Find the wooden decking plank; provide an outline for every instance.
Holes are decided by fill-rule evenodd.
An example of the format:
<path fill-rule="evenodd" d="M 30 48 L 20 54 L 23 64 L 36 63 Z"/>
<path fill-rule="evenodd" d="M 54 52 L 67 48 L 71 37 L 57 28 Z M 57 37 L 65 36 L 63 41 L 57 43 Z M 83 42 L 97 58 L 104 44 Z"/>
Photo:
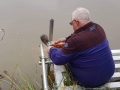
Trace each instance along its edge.
<path fill-rule="evenodd" d="M 111 79 L 109 80 L 112 81 L 120 81 L 120 72 L 115 72 Z"/>
<path fill-rule="evenodd" d="M 119 69 L 120 68 L 120 64 L 115 64 L 115 68 L 117 69 L 118 68 Z"/>
<path fill-rule="evenodd" d="M 120 82 L 110 82 L 104 85 L 106 87 L 112 88 L 110 89 L 115 88 L 120 88 Z"/>
<path fill-rule="evenodd" d="M 120 61 L 120 56 L 113 56 L 114 61 Z"/>
<path fill-rule="evenodd" d="M 114 55 L 120 55 L 120 49 L 116 49 L 118 50 L 111 50 L 113 56 Z"/>

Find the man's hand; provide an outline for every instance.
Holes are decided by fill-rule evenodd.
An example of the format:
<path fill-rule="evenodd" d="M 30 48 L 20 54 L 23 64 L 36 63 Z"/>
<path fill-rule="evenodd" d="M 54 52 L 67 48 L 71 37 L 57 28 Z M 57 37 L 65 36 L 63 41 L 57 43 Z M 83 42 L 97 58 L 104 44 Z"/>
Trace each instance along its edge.
<path fill-rule="evenodd" d="M 49 52 L 51 47 L 52 48 L 54 46 L 48 46 L 46 50 L 47 52 L 48 54 Z"/>
<path fill-rule="evenodd" d="M 57 43 L 64 42 L 65 44 L 66 38 L 61 38 L 58 40 L 54 42 Z"/>
<path fill-rule="evenodd" d="M 48 54 L 50 50 L 50 48 L 54 47 L 54 45 L 56 45 L 55 47 L 59 46 L 62 47 L 64 44 L 66 40 L 66 38 L 61 38 L 58 40 L 51 43 L 53 44 L 53 46 L 48 46 L 46 50 Z M 62 43 L 61 45 L 57 45 L 57 43 Z M 61 45 L 62 45 L 62 46 Z"/>

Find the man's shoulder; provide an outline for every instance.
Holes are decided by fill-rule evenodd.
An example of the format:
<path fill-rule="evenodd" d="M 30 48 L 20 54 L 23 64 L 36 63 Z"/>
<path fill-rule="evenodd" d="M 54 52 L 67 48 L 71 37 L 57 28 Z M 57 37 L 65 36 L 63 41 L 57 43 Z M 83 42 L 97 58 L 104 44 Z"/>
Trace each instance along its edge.
<path fill-rule="evenodd" d="M 68 54 L 76 52 L 78 52 L 77 44 L 74 39 L 73 37 L 74 35 L 73 34 L 71 35 L 68 37 L 67 37 L 65 45 L 61 48 L 61 49 L 64 54 Z"/>
<path fill-rule="evenodd" d="M 97 23 L 93 22 L 93 24 L 97 26 L 102 28 L 103 29 L 102 27 L 103 26 Z"/>
<path fill-rule="evenodd" d="M 69 41 L 73 40 L 73 39 L 75 36 L 74 32 L 73 34 L 72 34 L 66 38 L 66 42 Z"/>

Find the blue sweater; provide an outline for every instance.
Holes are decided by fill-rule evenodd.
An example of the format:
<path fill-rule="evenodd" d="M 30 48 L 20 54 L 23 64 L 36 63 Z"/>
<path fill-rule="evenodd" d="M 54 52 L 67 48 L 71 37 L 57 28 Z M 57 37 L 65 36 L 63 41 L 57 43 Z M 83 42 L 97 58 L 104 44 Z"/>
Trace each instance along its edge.
<path fill-rule="evenodd" d="M 106 83 L 107 82 L 108 82 L 114 73 L 115 69 L 115 67 L 111 52 L 111 49 L 110 51 L 108 40 L 107 40 L 103 29 L 97 24 L 91 22 L 85 26 L 81 28 L 76 32 L 69 37 L 67 38 L 66 43 L 63 48 L 59 49 L 54 47 L 50 49 L 50 57 L 54 64 L 59 65 L 69 64 L 68 65 L 72 74 L 73 78 L 81 84 L 85 86 L 86 87 L 96 87 Z M 93 30 L 91 31 L 90 27 L 91 28 L 92 26 Z M 93 27 L 94 25 L 94 29 Z"/>

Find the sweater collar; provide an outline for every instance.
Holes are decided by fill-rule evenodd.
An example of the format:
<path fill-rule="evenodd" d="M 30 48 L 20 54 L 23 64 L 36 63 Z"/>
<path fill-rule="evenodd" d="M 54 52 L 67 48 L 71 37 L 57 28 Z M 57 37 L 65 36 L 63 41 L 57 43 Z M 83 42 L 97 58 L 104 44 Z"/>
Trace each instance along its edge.
<path fill-rule="evenodd" d="M 82 27 L 76 30 L 74 33 L 78 33 L 82 31 L 87 29 L 88 28 L 93 25 L 93 22 L 92 21 L 88 23 Z"/>

